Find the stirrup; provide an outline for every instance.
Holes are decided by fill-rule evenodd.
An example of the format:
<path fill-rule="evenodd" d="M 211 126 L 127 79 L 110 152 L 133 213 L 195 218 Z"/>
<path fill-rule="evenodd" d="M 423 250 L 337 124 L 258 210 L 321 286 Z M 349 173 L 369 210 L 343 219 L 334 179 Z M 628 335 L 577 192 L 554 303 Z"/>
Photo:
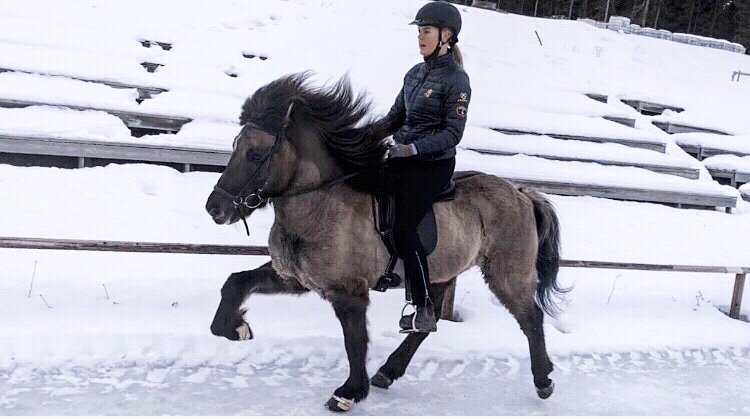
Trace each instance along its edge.
<path fill-rule="evenodd" d="M 411 333 L 417 331 L 415 326 L 416 312 L 416 306 L 411 301 L 407 301 L 402 309 L 400 318 L 399 323 L 400 328 L 399 333 Z M 406 310 L 410 305 L 414 309 L 413 313 L 406 315 L 404 314 Z"/>

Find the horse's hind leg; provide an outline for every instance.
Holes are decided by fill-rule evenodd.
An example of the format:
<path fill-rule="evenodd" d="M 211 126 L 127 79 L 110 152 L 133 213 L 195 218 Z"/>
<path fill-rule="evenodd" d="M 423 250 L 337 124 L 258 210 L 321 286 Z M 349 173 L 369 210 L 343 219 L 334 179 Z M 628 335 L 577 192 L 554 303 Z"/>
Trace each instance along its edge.
<path fill-rule="evenodd" d="M 371 384 L 380 388 L 386 389 L 397 379 L 404 375 L 407 367 L 419 347 L 429 334 L 427 333 L 410 333 L 404 340 L 400 346 L 389 356 L 385 364 L 379 368 L 378 372 L 372 377 Z M 435 310 L 435 315 L 438 322 L 441 317 L 443 302 L 447 289 L 450 283 L 430 284 L 434 299 L 433 303 Z"/>
<path fill-rule="evenodd" d="M 366 368 L 366 356 L 368 341 L 366 325 L 366 310 L 369 302 L 366 288 L 359 293 L 352 293 L 342 290 L 334 290 L 325 293 L 325 297 L 332 305 L 336 315 L 342 325 L 345 346 L 350 368 L 349 376 L 343 385 L 335 390 L 333 395 L 326 404 L 328 409 L 335 412 L 348 411 L 354 403 L 365 398 L 369 391 L 369 380 Z"/>
<path fill-rule="evenodd" d="M 248 325 L 243 319 L 244 312 L 240 310 L 240 306 L 251 293 L 272 294 L 284 293 L 299 294 L 309 291 L 293 280 L 284 280 L 272 269 L 271 261 L 253 270 L 234 273 L 230 275 L 221 290 L 221 300 L 211 325 L 211 331 L 214 335 L 226 337 L 231 340 L 243 340 L 252 339 L 252 333 Z"/>
<path fill-rule="evenodd" d="M 493 264 L 486 264 L 482 269 L 490 289 L 507 308 L 516 319 L 527 338 L 530 352 L 531 366 L 535 386 L 539 397 L 546 399 L 553 393 L 554 387 L 548 376 L 553 371 L 553 366 L 547 354 L 543 327 L 543 311 L 539 308 L 534 299 L 536 281 L 533 272 L 520 273 L 504 262 Z"/>

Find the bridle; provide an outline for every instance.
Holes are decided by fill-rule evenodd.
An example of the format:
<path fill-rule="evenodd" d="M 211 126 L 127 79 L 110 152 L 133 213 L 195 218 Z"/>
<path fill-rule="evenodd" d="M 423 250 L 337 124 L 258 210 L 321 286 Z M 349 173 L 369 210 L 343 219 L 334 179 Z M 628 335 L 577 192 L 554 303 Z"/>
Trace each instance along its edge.
<path fill-rule="evenodd" d="M 285 192 L 271 193 L 264 191 L 269 180 L 267 175 L 262 187 L 257 187 L 250 193 L 246 195 L 242 193 L 244 192 L 255 178 L 260 174 L 263 169 L 267 172 L 273 157 L 280 147 L 284 137 L 290 118 L 294 103 L 293 101 L 289 106 L 283 123 L 280 131 L 275 137 L 273 145 L 263 156 L 259 162 L 258 166 L 246 183 L 235 196 L 218 185 L 218 181 L 213 190 L 223 197 L 231 201 L 242 219 L 247 234 L 249 237 L 249 230 L 246 219 L 239 208 L 244 207 L 250 209 L 255 209 L 261 206 L 264 201 L 268 202 L 271 198 L 288 197 L 292 197 L 306 194 L 314 191 L 341 183 L 354 177 L 363 172 L 363 170 L 359 170 L 354 172 L 312 187 L 303 188 L 297 191 L 291 192 Z M 243 127 L 238 135 L 237 139 L 242 135 L 246 128 L 250 127 L 266 133 L 271 134 L 252 123 L 247 123 Z"/>

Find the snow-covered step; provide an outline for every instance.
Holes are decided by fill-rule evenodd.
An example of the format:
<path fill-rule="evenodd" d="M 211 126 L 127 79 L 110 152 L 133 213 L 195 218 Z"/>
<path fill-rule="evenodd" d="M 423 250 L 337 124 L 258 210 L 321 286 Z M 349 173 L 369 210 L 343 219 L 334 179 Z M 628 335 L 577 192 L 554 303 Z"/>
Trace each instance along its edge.
<path fill-rule="evenodd" d="M 601 118 L 624 125 L 628 127 L 635 128 L 636 120 L 628 117 L 615 115 L 606 115 Z"/>
<path fill-rule="evenodd" d="M 740 156 L 745 156 L 750 155 L 750 135 L 744 135 L 730 136 L 717 134 L 703 133 L 684 133 L 682 134 L 676 134 L 672 137 L 679 146 L 688 153 L 696 156 L 699 160 L 716 155 L 729 154 Z"/>
<path fill-rule="evenodd" d="M 539 132 L 505 128 L 491 128 L 494 130 L 505 134 L 514 135 L 528 134 L 535 135 L 546 135 L 553 138 L 565 140 L 570 140 L 585 141 L 599 143 L 610 143 L 621 144 L 630 147 L 657 151 L 663 153 L 666 149 L 665 143 L 661 142 L 646 141 L 634 139 L 608 137 L 602 136 L 592 136 L 569 134 L 563 134 L 551 132 Z"/>
<path fill-rule="evenodd" d="M 104 165 L 111 162 L 152 163 L 165 164 L 187 171 L 204 168 L 215 171 L 227 164 L 231 152 L 193 147 L 184 147 L 173 145 L 167 145 L 123 143 L 111 141 L 96 141 L 78 138 L 54 138 L 14 136 L 0 134 L 0 153 L 6 154 L 0 158 L 0 163 L 14 163 L 20 160 L 19 156 L 27 156 L 22 160 L 37 165 L 47 165 L 70 168 L 97 165 Z M 34 156 L 46 156 L 57 157 L 57 159 L 43 158 L 36 162 Z"/>
<path fill-rule="evenodd" d="M 658 121 L 654 120 L 656 121 L 652 121 L 653 124 L 669 134 L 688 133 L 696 132 L 699 133 L 705 133 L 725 135 L 729 135 L 729 133 L 720 130 L 709 128 L 701 127 L 697 126 L 666 121 Z"/>
<path fill-rule="evenodd" d="M 639 167 L 659 173 L 669 174 L 694 179 L 699 178 L 700 168 L 698 163 L 687 157 L 683 158 L 639 148 L 627 147 L 621 144 L 603 143 L 596 143 L 573 140 L 559 140 L 547 136 L 527 135 L 509 135 L 488 129 L 468 126 L 465 131 L 460 147 L 488 154 L 507 155 L 523 154 L 553 160 L 598 163 L 603 165 Z"/>
<path fill-rule="evenodd" d="M 750 183 L 748 183 L 739 188 L 740 193 L 743 200 L 750 202 Z"/>
<path fill-rule="evenodd" d="M 683 112 L 684 108 L 647 101 L 643 100 L 633 99 L 623 99 L 619 99 L 624 103 L 632 107 L 637 111 L 642 114 L 647 115 L 661 115 L 665 110 L 669 110 L 675 112 Z"/>
<path fill-rule="evenodd" d="M 611 167 L 588 163 L 551 161 L 533 157 L 519 155 L 511 156 L 489 156 L 466 150 L 459 149 L 457 161 L 457 170 L 476 170 L 497 175 L 513 181 L 517 184 L 531 186 L 552 194 L 580 196 L 589 196 L 636 201 L 673 204 L 679 206 L 695 206 L 703 208 L 720 207 L 729 209 L 735 207 L 738 195 L 736 189 L 712 181 L 707 182 L 654 173 L 643 169 L 626 167 Z"/>
<path fill-rule="evenodd" d="M 735 187 L 750 182 L 750 156 L 741 157 L 734 155 L 718 155 L 707 158 L 702 162 L 714 179 L 725 179 L 731 186 Z"/>
<path fill-rule="evenodd" d="M 0 98 L 0 108 L 23 108 L 33 106 L 61 106 L 75 110 L 84 111 L 102 111 L 118 117 L 133 131 L 136 136 L 153 131 L 160 131 L 170 133 L 178 132 L 183 125 L 191 121 L 191 118 L 169 115 L 150 114 L 139 112 L 81 106 L 66 104 L 48 103 L 31 101 Z"/>
<path fill-rule="evenodd" d="M 66 78 L 7 72 L 0 74 L 0 98 L 30 105 L 44 104 L 77 108 L 110 110 L 131 113 L 162 115 L 167 116 L 172 115 L 186 120 L 193 119 L 202 119 L 235 123 L 245 97 L 241 95 L 237 97 L 231 97 L 221 94 L 197 92 L 184 89 L 170 90 L 140 104 L 137 103 L 138 94 L 135 90 L 117 89 L 105 85 Z M 221 72 L 220 74 L 226 79 L 232 80 Z"/>
<path fill-rule="evenodd" d="M 70 76 L 65 74 L 53 73 L 36 72 L 0 67 L 0 73 L 13 72 L 27 74 L 35 74 L 45 76 L 60 76 L 86 82 L 104 84 L 111 87 L 119 89 L 136 89 L 139 95 L 139 97 L 135 100 L 139 103 L 154 96 L 169 90 L 157 87 L 138 85 L 114 81 L 90 79 Z"/>
<path fill-rule="evenodd" d="M 608 95 L 595 93 L 587 93 L 586 96 L 593 100 L 595 100 L 606 104 L 608 100 Z"/>

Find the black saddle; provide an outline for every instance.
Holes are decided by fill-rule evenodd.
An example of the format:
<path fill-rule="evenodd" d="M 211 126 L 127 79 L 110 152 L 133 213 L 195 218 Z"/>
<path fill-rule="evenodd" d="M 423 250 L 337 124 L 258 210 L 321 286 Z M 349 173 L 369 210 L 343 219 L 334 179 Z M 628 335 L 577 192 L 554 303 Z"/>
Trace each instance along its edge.
<path fill-rule="evenodd" d="M 398 287 L 402 281 L 399 275 L 393 271 L 399 258 L 394 233 L 396 209 L 395 204 L 395 196 L 391 194 L 373 194 L 372 201 L 375 225 L 384 243 L 390 254 L 390 259 L 384 274 L 379 279 L 373 290 L 384 292 L 389 288 Z M 437 245 L 437 226 L 434 211 L 432 207 L 419 223 L 417 230 L 421 245 L 426 255 L 432 254 Z M 439 193 L 434 202 L 454 201 L 456 194 L 456 184 L 452 179 L 444 189 Z"/>

